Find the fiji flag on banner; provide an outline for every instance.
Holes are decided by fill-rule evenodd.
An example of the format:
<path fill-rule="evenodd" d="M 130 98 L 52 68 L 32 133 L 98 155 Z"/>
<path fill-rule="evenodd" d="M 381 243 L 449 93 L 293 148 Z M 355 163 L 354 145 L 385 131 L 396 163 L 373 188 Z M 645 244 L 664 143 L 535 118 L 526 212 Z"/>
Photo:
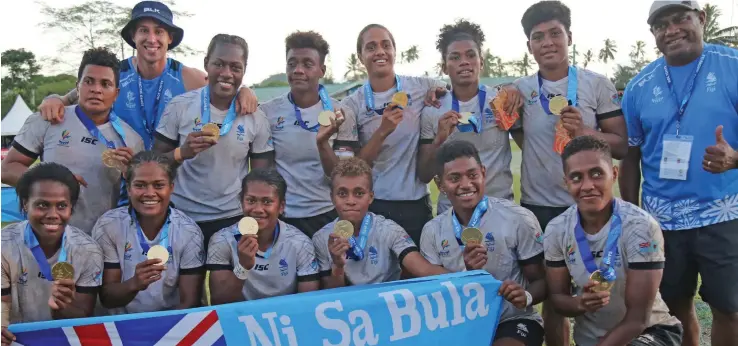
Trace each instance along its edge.
<path fill-rule="evenodd" d="M 173 315 L 142 318 L 75 326 L 59 327 L 15 333 L 17 341 L 11 345 L 16 346 L 40 346 L 44 345 L 67 346 L 135 346 L 154 345 L 158 346 L 169 345 L 200 345 L 204 346 L 219 345 L 226 345 L 216 310 L 207 310 Z"/>

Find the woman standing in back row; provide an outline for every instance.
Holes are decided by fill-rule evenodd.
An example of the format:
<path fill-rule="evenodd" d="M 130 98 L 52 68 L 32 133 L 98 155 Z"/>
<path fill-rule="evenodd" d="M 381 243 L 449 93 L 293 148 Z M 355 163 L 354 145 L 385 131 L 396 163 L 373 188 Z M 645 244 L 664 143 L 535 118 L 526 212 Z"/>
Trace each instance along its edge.
<path fill-rule="evenodd" d="M 396 47 L 394 38 L 387 28 L 378 24 L 370 24 L 360 31 L 357 41 L 357 53 L 368 74 L 368 82 L 343 101 L 342 108 L 346 110 L 346 122 L 356 121 L 360 149 L 357 156 L 371 165 L 373 169 L 375 199 L 369 210 L 396 222 L 407 231 L 414 241 L 418 244 L 423 226 L 433 217 L 427 185 L 416 179 L 417 152 L 420 135 L 420 116 L 425 96 L 429 89 L 446 86 L 444 82 L 428 78 L 400 76 L 394 70 Z M 329 146 L 319 143 L 321 157 L 326 175 L 330 176 L 338 157 Z M 351 149 L 338 147 L 338 151 Z M 348 119 L 354 114 L 357 119 Z"/>

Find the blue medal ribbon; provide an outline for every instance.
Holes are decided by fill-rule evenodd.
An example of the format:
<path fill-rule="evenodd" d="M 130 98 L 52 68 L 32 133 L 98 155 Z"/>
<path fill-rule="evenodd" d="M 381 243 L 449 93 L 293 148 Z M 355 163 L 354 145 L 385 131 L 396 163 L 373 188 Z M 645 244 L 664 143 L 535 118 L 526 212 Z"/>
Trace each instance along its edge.
<path fill-rule="evenodd" d="M 272 244 L 265 252 L 257 251 L 256 256 L 265 259 L 269 259 L 280 232 L 279 220 L 275 228 L 273 240 Z M 236 241 L 239 242 L 242 237 L 238 229 L 238 225 L 237 224 L 232 227 L 232 232 Z"/>
<path fill-rule="evenodd" d="M 46 280 L 53 282 L 54 280 L 51 273 L 51 269 L 48 263 L 47 258 L 40 246 L 40 245 L 30 225 L 30 222 L 27 222 L 24 233 L 24 243 L 31 251 L 39 267 L 40 271 Z M 67 253 L 65 248 L 66 238 L 66 229 L 62 236 L 62 240 L 57 263 L 67 261 Z"/>
<path fill-rule="evenodd" d="M 568 70 L 567 87 L 567 97 L 570 106 L 577 106 L 577 93 L 578 87 L 577 72 L 577 68 L 574 66 L 569 66 Z M 543 80 L 539 71 L 537 75 L 538 77 L 539 93 L 540 103 L 547 115 L 552 115 L 549 108 L 549 100 L 548 95 L 544 94 L 543 89 Z"/>
<path fill-rule="evenodd" d="M 678 105 L 677 121 L 676 128 L 676 134 L 678 137 L 680 128 L 680 123 L 685 111 L 689 101 L 690 100 L 694 90 L 696 80 L 703 64 L 706 56 L 704 52 L 703 52 L 695 69 L 693 72 L 690 82 L 687 87 L 687 90 L 685 95 L 681 102 L 677 101 L 679 100 L 673 86 L 673 81 L 670 74 L 667 64 L 664 64 L 664 71 L 667 84 L 671 93 L 672 97 Z"/>
<path fill-rule="evenodd" d="M 348 239 L 351 251 L 346 252 L 347 258 L 350 258 L 356 261 L 361 261 L 364 257 L 364 250 L 366 246 L 373 222 L 373 218 L 372 214 L 368 212 L 364 217 L 362 221 L 359 235 L 358 240 L 353 236 Z"/>
<path fill-rule="evenodd" d="M 384 108 L 380 109 L 375 109 L 375 105 L 373 91 L 368 80 L 363 86 L 364 90 L 367 115 L 372 115 L 375 113 L 382 115 L 384 111 Z M 400 78 L 396 74 L 395 78 L 396 82 L 396 92 L 402 91 L 402 84 Z"/>
<path fill-rule="evenodd" d="M 84 112 L 79 105 L 75 107 L 75 112 L 78 118 L 93 137 L 104 143 L 108 149 L 116 149 L 115 143 L 107 139 L 88 116 Z M 122 122 L 111 108 L 109 115 L 109 121 L 115 131 L 121 139 L 124 148 L 126 146 L 125 139 L 125 133 L 122 124 Z M 121 181 L 120 181 L 118 206 L 126 205 L 129 201 L 126 186 L 125 180 L 121 174 Z"/>
<path fill-rule="evenodd" d="M 298 123 L 302 128 L 311 132 L 318 132 L 320 124 L 316 124 L 312 127 L 308 127 L 306 123 L 303 121 L 300 109 L 298 107 L 295 103 L 292 97 L 291 92 L 288 96 L 289 101 L 293 104 L 295 113 Z M 332 102 L 324 86 L 320 84 L 319 89 L 319 97 L 324 111 L 333 111 Z"/>
<path fill-rule="evenodd" d="M 202 109 L 201 116 L 201 120 L 204 125 L 210 122 L 210 86 L 208 85 L 202 90 L 201 99 L 201 105 Z M 235 96 L 230 104 L 228 112 L 221 126 L 220 131 L 220 136 L 225 136 L 230 130 L 236 117 L 236 113 L 235 109 L 236 101 Z"/>
<path fill-rule="evenodd" d="M 149 137 L 150 141 L 149 143 L 153 143 L 153 137 L 159 122 L 162 111 L 160 108 L 160 103 L 162 92 L 164 89 L 166 71 L 170 70 L 170 59 L 168 59 L 162 75 L 158 78 L 160 78 L 154 103 L 152 110 L 153 110 L 154 114 L 147 112 L 144 100 L 144 94 L 142 78 L 137 70 L 136 72 L 138 83 L 138 96 L 140 105 L 140 109 L 143 125 Z M 129 60 L 130 65 L 133 65 L 132 60 Z M 147 148 L 149 151 L 151 148 Z"/>
<path fill-rule="evenodd" d="M 458 124 L 457 129 L 461 132 L 468 132 L 481 133 L 483 130 L 483 123 L 482 119 L 484 112 L 486 97 L 486 88 L 482 85 L 479 86 L 477 97 L 479 105 L 479 113 L 475 114 L 470 117 L 470 124 Z M 458 113 L 460 110 L 459 100 L 457 99 L 455 95 L 452 90 L 451 94 L 452 96 L 452 110 Z"/>
<path fill-rule="evenodd" d="M 581 218 L 577 212 L 577 223 L 575 229 L 575 236 L 583 262 L 587 270 L 590 274 L 598 270 L 600 270 L 604 279 L 609 282 L 616 281 L 616 272 L 613 266 L 613 261 L 619 252 L 618 247 L 619 238 L 622 232 L 622 220 L 619 213 L 619 205 L 617 200 L 613 200 L 613 210 L 610 229 L 608 235 L 604 251 L 605 251 L 599 267 L 595 264 L 595 260 L 593 256 L 585 233 L 581 224 Z"/>
<path fill-rule="evenodd" d="M 467 227 L 471 227 L 478 228 L 481 222 L 481 218 L 486 212 L 488 208 L 488 197 L 484 196 L 480 202 L 476 206 L 469 223 Z M 454 211 L 452 211 L 452 217 L 451 217 L 456 239 L 459 246 L 464 246 L 461 240 L 461 235 L 463 231 L 463 228 L 458 219 Z"/>
<path fill-rule="evenodd" d="M 171 247 L 169 243 L 170 216 L 172 212 L 171 208 L 169 208 L 167 217 L 165 222 L 160 231 L 160 245 L 167 249 L 171 257 L 173 252 Z M 131 214 L 132 221 L 135 223 L 137 236 L 140 246 L 142 250 L 142 255 L 146 256 L 150 249 L 150 245 L 148 243 L 141 227 L 137 220 L 136 213 L 132 209 Z"/>

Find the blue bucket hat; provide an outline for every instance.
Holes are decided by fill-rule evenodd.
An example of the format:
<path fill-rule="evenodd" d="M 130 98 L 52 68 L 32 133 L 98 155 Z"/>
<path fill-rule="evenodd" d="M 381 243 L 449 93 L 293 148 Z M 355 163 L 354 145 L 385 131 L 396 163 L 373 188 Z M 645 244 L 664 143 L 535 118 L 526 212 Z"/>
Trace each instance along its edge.
<path fill-rule="evenodd" d="M 170 9 L 163 3 L 156 1 L 142 1 L 135 5 L 131 13 L 131 19 L 120 32 L 121 36 L 131 47 L 136 48 L 135 43 L 132 38 L 132 31 L 139 19 L 148 18 L 153 19 L 166 26 L 172 35 L 172 42 L 168 47 L 168 51 L 178 46 L 182 42 L 184 31 L 173 24 L 173 15 Z"/>

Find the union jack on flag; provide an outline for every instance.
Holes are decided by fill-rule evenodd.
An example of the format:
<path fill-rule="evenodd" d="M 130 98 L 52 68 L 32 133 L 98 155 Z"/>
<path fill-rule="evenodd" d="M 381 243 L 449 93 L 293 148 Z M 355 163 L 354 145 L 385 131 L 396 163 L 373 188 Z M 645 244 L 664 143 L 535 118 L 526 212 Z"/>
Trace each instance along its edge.
<path fill-rule="evenodd" d="M 16 333 L 16 341 L 11 346 L 44 346 L 48 345 L 71 346 L 136 346 L 151 345 L 162 346 L 167 345 L 188 346 L 192 345 L 213 346 L 222 346 L 226 345 L 225 339 L 218 316 L 215 310 L 191 312 L 190 313 L 123 320 L 119 321 L 66 327 L 59 327 Z"/>

